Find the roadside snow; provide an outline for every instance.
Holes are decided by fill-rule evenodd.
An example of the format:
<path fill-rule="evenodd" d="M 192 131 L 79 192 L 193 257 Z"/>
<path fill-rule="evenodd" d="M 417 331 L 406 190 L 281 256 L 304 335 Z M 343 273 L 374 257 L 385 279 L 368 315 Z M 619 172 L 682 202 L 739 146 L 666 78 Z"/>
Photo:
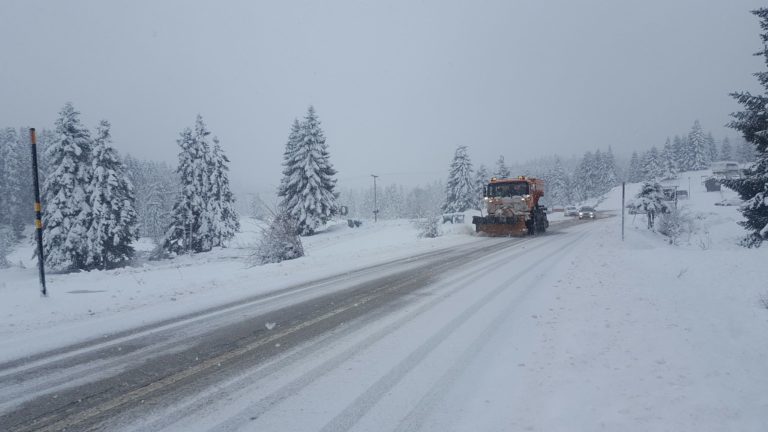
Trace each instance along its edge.
<path fill-rule="evenodd" d="M 17 248 L 9 258 L 16 266 L 0 271 L 0 350 L 0 362 L 41 351 L 92 338 L 231 302 L 258 294 L 412 255 L 481 239 L 471 235 L 473 228 L 470 217 L 462 225 L 443 224 L 444 235 L 435 239 L 418 239 L 415 224 L 410 220 L 366 221 L 360 228 L 350 228 L 344 223 L 336 223 L 314 236 L 302 238 L 308 256 L 295 260 L 255 267 L 250 260 L 251 249 L 261 234 L 261 223 L 251 219 L 242 219 L 242 230 L 228 248 L 157 262 L 143 262 L 138 266 L 111 270 L 47 275 L 49 298 L 40 298 L 37 271 L 31 243 Z M 136 250 L 147 251 L 152 249 L 151 239 L 141 239 Z"/>

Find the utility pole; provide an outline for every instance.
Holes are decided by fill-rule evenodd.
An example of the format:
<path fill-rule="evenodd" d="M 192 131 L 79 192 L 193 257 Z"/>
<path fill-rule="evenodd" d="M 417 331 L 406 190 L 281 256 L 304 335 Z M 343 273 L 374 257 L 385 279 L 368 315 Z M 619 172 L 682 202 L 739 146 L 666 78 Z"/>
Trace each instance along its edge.
<path fill-rule="evenodd" d="M 378 212 L 377 203 L 377 192 L 376 179 L 380 176 L 372 174 L 370 175 L 373 177 L 374 185 L 374 207 L 373 211 L 374 215 L 374 222 L 377 222 L 377 216 Z"/>
<path fill-rule="evenodd" d="M 37 150 L 36 145 L 36 133 L 34 128 L 30 128 L 29 131 L 30 136 L 34 191 L 35 203 L 34 203 L 36 235 L 37 243 L 37 253 L 41 291 L 42 296 L 47 297 L 47 291 L 45 278 L 44 263 L 43 241 L 42 232 L 43 228 L 41 219 L 42 211 L 40 197 L 38 170 Z"/>

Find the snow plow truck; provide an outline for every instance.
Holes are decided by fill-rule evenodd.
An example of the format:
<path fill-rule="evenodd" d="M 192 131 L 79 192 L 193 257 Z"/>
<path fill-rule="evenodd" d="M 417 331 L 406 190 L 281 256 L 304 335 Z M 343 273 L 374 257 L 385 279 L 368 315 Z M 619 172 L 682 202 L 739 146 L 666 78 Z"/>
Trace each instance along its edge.
<path fill-rule="evenodd" d="M 530 177 L 520 176 L 515 178 L 492 178 L 484 190 L 484 205 L 487 215 L 473 217 L 473 223 L 476 227 L 476 232 L 494 236 L 521 236 L 532 235 L 545 232 L 549 225 L 547 218 L 546 207 L 539 205 L 540 198 L 544 196 L 544 180 Z"/>

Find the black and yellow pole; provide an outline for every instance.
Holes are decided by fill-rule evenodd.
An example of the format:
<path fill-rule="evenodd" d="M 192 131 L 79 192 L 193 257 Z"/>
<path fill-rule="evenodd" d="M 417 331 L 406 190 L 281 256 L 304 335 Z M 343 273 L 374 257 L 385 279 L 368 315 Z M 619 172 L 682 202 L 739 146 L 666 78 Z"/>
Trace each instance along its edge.
<path fill-rule="evenodd" d="M 47 296 L 47 291 L 46 287 L 44 266 L 43 243 L 42 230 L 43 230 L 41 217 L 42 213 L 39 185 L 38 167 L 36 141 L 36 135 L 35 128 L 29 128 L 30 135 L 32 162 L 34 190 L 35 204 L 34 203 L 35 217 L 35 222 L 37 245 L 37 253 L 41 290 L 42 296 Z"/>

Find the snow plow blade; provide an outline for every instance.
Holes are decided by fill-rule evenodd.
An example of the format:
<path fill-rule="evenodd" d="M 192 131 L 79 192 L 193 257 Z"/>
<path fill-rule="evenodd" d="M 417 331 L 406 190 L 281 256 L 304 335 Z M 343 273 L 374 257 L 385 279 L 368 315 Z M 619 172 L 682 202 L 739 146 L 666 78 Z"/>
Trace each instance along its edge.
<path fill-rule="evenodd" d="M 509 237 L 510 236 L 526 236 L 530 234 L 523 218 L 505 217 L 482 217 L 476 216 L 472 218 L 476 228 L 476 232 L 485 234 L 489 236 Z"/>

